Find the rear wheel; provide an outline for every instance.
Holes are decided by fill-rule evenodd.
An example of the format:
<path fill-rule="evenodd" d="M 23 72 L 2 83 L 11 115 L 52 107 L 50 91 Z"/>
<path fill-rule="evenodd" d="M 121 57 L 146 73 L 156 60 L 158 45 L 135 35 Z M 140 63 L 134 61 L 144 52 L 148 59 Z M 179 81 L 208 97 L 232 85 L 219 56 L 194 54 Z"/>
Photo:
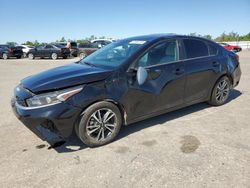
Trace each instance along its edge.
<path fill-rule="evenodd" d="M 52 53 L 51 58 L 54 60 L 56 60 L 58 57 L 56 53 Z"/>
<path fill-rule="evenodd" d="M 29 53 L 28 56 L 29 59 L 32 60 L 34 59 L 34 55 L 31 53 Z"/>
<path fill-rule="evenodd" d="M 120 111 L 118 107 L 111 103 L 103 101 L 104 102 L 99 102 L 92 105 L 84 112 L 84 114 L 81 119 L 79 124 L 76 127 L 76 133 L 82 141 L 82 142 L 91 147 L 95 147 L 103 145 L 109 143 L 114 140 L 114 139 L 118 134 L 120 130 L 122 124 L 122 120 Z"/>
<path fill-rule="evenodd" d="M 20 56 L 16 56 L 17 59 L 20 59 L 22 57 Z"/>
<path fill-rule="evenodd" d="M 68 57 L 67 56 L 63 56 L 63 59 L 67 59 Z"/>
<path fill-rule="evenodd" d="M 231 88 L 231 82 L 227 76 L 223 76 L 223 77 L 219 79 L 216 83 L 212 92 L 212 94 L 209 102 L 211 105 L 218 106 L 225 104 L 229 97 Z"/>
<path fill-rule="evenodd" d="M 8 55 L 5 53 L 4 52 L 2 56 L 4 60 L 8 59 Z"/>

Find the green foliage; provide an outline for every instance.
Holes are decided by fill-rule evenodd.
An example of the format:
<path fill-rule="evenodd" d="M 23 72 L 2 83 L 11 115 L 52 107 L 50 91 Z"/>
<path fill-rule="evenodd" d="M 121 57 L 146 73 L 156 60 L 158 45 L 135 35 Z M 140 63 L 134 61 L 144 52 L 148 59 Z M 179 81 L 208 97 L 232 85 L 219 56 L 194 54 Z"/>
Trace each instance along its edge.
<path fill-rule="evenodd" d="M 250 32 L 247 34 L 239 37 L 240 41 L 250 41 Z"/>
<path fill-rule="evenodd" d="M 25 41 L 27 42 L 21 44 L 25 45 L 34 46 L 34 43 L 30 41 Z"/>
<path fill-rule="evenodd" d="M 205 35 L 202 37 L 212 40 L 212 36 L 210 35 Z"/>
<path fill-rule="evenodd" d="M 34 42 L 30 41 L 25 41 L 27 42 L 21 44 L 25 45 L 34 46 L 46 45 L 48 43 L 41 42 L 41 43 L 36 40 Z"/>
<path fill-rule="evenodd" d="M 250 33 L 249 33 L 245 35 L 240 36 L 238 33 L 231 31 L 233 32 L 228 33 L 228 34 L 224 32 L 218 37 L 215 40 L 220 42 L 225 41 L 249 41 L 250 39 Z"/>
<path fill-rule="evenodd" d="M 201 37 L 206 38 L 212 40 L 212 36 L 208 34 L 209 35 L 202 35 L 198 34 L 195 32 L 193 33 L 188 34 L 191 36 Z"/>
<path fill-rule="evenodd" d="M 67 42 L 65 38 L 63 37 L 58 41 L 61 42 Z"/>
<path fill-rule="evenodd" d="M 227 41 L 250 41 L 250 31 L 248 34 L 244 35 L 240 35 L 236 32 L 232 32 L 234 31 L 227 33 L 223 32 L 221 35 L 214 39 L 213 38 L 212 36 L 208 34 L 206 35 L 201 35 L 195 32 L 188 35 L 192 36 L 203 37 L 208 39 L 213 40 L 220 42 Z M 90 43 L 91 40 L 98 39 L 107 39 L 109 38 L 104 36 L 98 37 L 94 35 L 89 36 L 91 37 L 86 37 L 82 39 L 71 40 L 71 39 L 66 40 L 63 36 L 60 40 L 56 40 L 56 42 L 63 42 L 72 41 L 76 41 L 77 43 L 86 44 Z M 26 45 L 37 46 L 41 45 L 45 45 L 48 43 L 39 42 L 36 40 L 34 41 L 28 41 L 22 44 Z M 11 45 L 15 45 L 18 43 L 14 42 L 8 42 L 6 44 Z"/>
<path fill-rule="evenodd" d="M 76 40 L 77 43 L 82 44 L 89 44 L 91 42 L 88 40 L 84 39 L 83 39 Z"/>
<path fill-rule="evenodd" d="M 6 42 L 6 44 L 10 46 L 14 46 L 18 44 L 15 42 Z"/>

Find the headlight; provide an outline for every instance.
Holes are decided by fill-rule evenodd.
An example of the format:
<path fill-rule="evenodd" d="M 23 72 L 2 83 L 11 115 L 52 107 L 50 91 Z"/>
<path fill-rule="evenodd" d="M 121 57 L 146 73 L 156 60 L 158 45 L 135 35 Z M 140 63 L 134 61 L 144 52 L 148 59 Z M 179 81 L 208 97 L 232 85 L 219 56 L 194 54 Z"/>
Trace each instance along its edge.
<path fill-rule="evenodd" d="M 57 91 L 43 94 L 37 95 L 36 95 L 33 97 L 26 100 L 28 107 L 41 107 L 56 104 L 60 103 L 67 100 L 67 99 L 76 94 L 80 92 L 83 88 L 83 86 L 79 87 L 75 87 L 67 89 Z"/>

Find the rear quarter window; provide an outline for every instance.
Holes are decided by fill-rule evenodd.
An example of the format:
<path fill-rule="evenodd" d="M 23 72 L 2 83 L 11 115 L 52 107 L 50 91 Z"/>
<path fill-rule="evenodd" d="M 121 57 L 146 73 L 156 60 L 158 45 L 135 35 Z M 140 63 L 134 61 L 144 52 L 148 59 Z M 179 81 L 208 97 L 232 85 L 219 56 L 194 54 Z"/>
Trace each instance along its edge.
<path fill-rule="evenodd" d="M 192 58 L 208 56 L 209 54 L 208 48 L 206 44 L 206 43 L 203 42 L 199 40 L 189 39 L 184 39 L 183 41 L 185 48 L 185 50 L 187 58 Z"/>

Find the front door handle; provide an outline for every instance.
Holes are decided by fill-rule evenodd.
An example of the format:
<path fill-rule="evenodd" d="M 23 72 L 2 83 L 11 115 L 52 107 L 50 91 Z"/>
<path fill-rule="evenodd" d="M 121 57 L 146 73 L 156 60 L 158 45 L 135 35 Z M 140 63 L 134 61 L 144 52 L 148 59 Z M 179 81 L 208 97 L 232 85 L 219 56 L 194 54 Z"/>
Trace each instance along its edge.
<path fill-rule="evenodd" d="M 174 74 L 179 75 L 183 74 L 185 72 L 184 69 L 180 68 L 177 68 L 174 72 Z"/>

